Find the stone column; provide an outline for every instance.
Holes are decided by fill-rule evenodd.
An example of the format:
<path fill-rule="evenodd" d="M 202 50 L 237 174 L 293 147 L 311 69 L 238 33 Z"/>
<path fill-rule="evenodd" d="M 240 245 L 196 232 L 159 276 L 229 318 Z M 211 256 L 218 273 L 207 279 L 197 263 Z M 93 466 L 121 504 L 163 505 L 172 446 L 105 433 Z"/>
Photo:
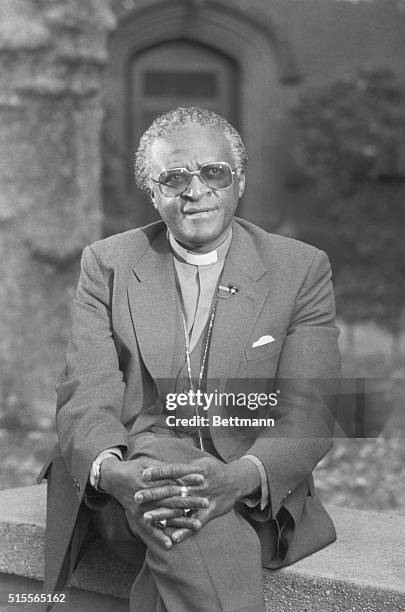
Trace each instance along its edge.
<path fill-rule="evenodd" d="M 0 403 L 11 393 L 11 401 L 48 415 L 54 410 L 54 387 L 63 366 L 65 345 L 70 325 L 70 307 L 81 252 L 84 246 L 101 236 L 100 161 L 100 134 L 102 115 L 101 91 L 104 66 L 107 60 L 106 48 L 107 34 L 116 24 L 106 0 L 2 0 L 0 4 L 0 386 Z"/>

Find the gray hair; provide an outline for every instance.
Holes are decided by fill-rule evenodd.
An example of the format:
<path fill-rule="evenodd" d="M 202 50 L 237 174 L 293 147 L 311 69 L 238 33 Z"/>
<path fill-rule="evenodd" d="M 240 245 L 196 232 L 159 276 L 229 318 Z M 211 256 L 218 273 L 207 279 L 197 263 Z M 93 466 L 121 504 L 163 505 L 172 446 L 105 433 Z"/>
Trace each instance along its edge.
<path fill-rule="evenodd" d="M 248 160 L 246 148 L 238 131 L 223 117 L 211 111 L 198 107 L 179 107 L 157 117 L 142 136 L 135 157 L 135 177 L 136 183 L 141 190 L 151 193 L 150 181 L 151 173 L 151 148 L 155 141 L 177 131 L 193 125 L 213 128 L 222 133 L 229 143 L 233 164 L 238 168 L 245 169 Z"/>

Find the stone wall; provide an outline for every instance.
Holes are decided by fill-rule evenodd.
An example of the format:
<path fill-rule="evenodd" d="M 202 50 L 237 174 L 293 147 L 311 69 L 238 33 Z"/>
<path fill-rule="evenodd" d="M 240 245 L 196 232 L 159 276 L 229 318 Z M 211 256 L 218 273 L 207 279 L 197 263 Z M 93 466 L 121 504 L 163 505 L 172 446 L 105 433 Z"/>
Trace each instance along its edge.
<path fill-rule="evenodd" d="M 63 366 L 63 358 L 69 325 L 69 310 L 82 247 L 101 236 L 100 153 L 99 141 L 102 112 L 101 91 L 103 71 L 107 59 L 106 48 L 107 33 L 116 25 L 106 0 L 2 0 L 0 7 L 0 325 L 0 403 L 6 399 L 49 413 L 54 402 L 53 388 Z"/>
<path fill-rule="evenodd" d="M 405 517 L 386 513 L 367 512 L 327 505 L 338 534 L 337 542 L 281 570 L 263 571 L 264 595 L 267 612 L 399 612 L 405 609 L 405 586 L 403 578 L 403 569 L 405 558 Z M 9 593 L 40 593 L 44 567 L 44 540 L 46 487 L 41 485 L 0 492 L 0 534 L 2 545 L 0 552 L 0 612 L 8 612 L 13 609 L 23 612 L 30 612 L 41 609 L 31 603 L 27 608 L 23 604 L 7 605 Z M 101 540 L 94 540 L 86 549 L 67 590 L 67 602 L 54 607 L 55 612 L 75 612 L 83 610 L 87 612 L 119 612 L 128 610 L 128 596 L 134 576 L 134 567 L 126 564 L 112 555 Z"/>

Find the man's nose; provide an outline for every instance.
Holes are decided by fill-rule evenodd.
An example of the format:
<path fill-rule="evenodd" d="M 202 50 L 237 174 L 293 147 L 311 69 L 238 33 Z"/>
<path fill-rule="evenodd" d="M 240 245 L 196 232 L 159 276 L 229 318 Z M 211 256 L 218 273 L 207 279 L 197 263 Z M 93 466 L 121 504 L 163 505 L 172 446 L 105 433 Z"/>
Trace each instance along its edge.
<path fill-rule="evenodd" d="M 195 175 L 191 177 L 191 180 L 187 188 L 183 191 L 182 196 L 188 199 L 197 200 L 199 199 L 209 191 L 209 187 L 202 181 L 199 175 Z"/>

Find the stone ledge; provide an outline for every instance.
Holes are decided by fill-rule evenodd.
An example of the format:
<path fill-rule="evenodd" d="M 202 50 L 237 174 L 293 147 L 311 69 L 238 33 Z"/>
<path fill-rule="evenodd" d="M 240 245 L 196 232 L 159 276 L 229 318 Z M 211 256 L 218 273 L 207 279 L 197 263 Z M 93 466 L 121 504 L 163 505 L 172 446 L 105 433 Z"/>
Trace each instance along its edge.
<path fill-rule="evenodd" d="M 338 541 L 325 549 L 287 568 L 273 572 L 264 570 L 265 594 L 268 612 L 286 612 L 291 610 L 333 612 L 349 610 L 353 612 L 362 611 L 373 612 L 405 610 L 405 516 L 358 511 L 339 507 L 328 507 L 334 520 L 338 534 Z M 43 543 L 45 523 L 46 485 L 0 491 L 0 573 L 42 580 L 44 564 L 43 559 Z M 77 590 L 127 598 L 133 576 L 130 568 L 108 552 L 105 547 L 98 544 L 88 550 L 75 574 L 72 584 Z"/>

